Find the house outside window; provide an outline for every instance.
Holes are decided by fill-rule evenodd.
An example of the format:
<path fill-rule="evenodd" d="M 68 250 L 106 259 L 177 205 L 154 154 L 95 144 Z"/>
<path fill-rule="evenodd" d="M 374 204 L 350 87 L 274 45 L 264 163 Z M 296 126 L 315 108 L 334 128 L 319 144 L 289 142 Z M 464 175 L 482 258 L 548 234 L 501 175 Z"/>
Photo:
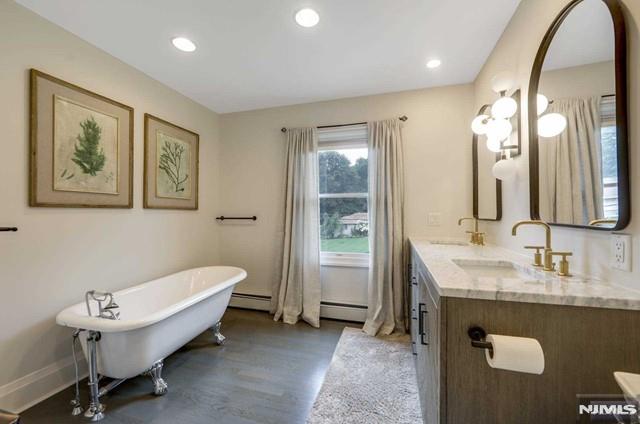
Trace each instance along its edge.
<path fill-rule="evenodd" d="M 319 187 L 321 247 L 321 264 L 327 266 L 346 266 L 367 267 L 369 262 L 369 246 L 368 193 L 368 166 L 367 129 L 366 125 L 322 129 L 318 131 L 319 145 Z"/>

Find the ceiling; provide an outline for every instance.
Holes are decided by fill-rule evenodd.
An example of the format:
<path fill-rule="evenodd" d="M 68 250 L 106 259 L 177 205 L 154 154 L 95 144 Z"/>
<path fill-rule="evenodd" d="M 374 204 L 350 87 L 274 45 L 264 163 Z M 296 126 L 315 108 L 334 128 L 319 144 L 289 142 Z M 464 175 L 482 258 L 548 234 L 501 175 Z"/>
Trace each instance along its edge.
<path fill-rule="evenodd" d="M 421 88 L 473 82 L 513 14 L 520 0 L 181 0 L 17 0 L 17 2 L 214 111 L 222 113 Z M 301 28 L 292 17 L 301 7 L 313 7 L 320 15 L 320 22 L 315 28 Z M 176 50 L 169 40 L 178 35 L 192 39 L 199 48 L 190 54 Z M 442 59 L 442 67 L 429 71 L 424 64 L 432 57 Z"/>
<path fill-rule="evenodd" d="M 548 70 L 562 69 L 571 67 L 614 60 L 614 31 L 613 22 L 609 10 L 602 0 L 584 0 L 573 9 L 562 23 L 554 37 L 545 58 L 543 69 Z"/>

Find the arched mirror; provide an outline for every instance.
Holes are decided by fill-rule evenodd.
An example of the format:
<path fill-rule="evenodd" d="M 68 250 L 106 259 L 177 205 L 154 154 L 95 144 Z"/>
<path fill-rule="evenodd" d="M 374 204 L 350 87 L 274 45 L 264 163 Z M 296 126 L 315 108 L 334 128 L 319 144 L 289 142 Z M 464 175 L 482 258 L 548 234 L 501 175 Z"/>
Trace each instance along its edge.
<path fill-rule="evenodd" d="M 627 226 L 630 218 L 629 173 L 628 160 L 626 38 L 624 17 L 619 0 L 574 0 L 565 7 L 547 31 L 535 59 L 529 89 L 530 180 L 531 214 L 533 219 L 540 219 L 555 225 L 605 230 L 618 230 Z"/>

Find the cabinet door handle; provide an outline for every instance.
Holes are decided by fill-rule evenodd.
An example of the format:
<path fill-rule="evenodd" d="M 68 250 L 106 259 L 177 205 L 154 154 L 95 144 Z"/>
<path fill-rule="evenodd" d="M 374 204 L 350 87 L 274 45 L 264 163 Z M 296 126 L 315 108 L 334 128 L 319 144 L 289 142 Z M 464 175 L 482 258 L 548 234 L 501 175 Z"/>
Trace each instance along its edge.
<path fill-rule="evenodd" d="M 428 337 L 425 331 L 425 317 L 428 312 L 426 308 L 426 304 L 422 303 L 419 303 L 418 314 L 419 315 L 418 330 L 420 337 L 420 341 L 422 345 L 429 345 L 428 341 L 425 341 L 425 335 Z"/>

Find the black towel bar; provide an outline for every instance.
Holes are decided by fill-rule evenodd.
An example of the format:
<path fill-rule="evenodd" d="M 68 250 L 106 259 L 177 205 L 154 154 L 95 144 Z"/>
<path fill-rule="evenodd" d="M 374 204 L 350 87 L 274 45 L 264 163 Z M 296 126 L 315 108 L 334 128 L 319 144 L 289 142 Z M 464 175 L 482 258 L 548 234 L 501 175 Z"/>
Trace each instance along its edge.
<path fill-rule="evenodd" d="M 245 217 L 232 217 L 218 216 L 220 217 L 216 217 L 216 220 L 222 221 L 227 220 L 250 220 L 255 221 L 257 220 L 257 216 Z"/>
<path fill-rule="evenodd" d="M 0 232 L 14 232 L 18 231 L 18 228 L 16 227 L 0 227 Z"/>

